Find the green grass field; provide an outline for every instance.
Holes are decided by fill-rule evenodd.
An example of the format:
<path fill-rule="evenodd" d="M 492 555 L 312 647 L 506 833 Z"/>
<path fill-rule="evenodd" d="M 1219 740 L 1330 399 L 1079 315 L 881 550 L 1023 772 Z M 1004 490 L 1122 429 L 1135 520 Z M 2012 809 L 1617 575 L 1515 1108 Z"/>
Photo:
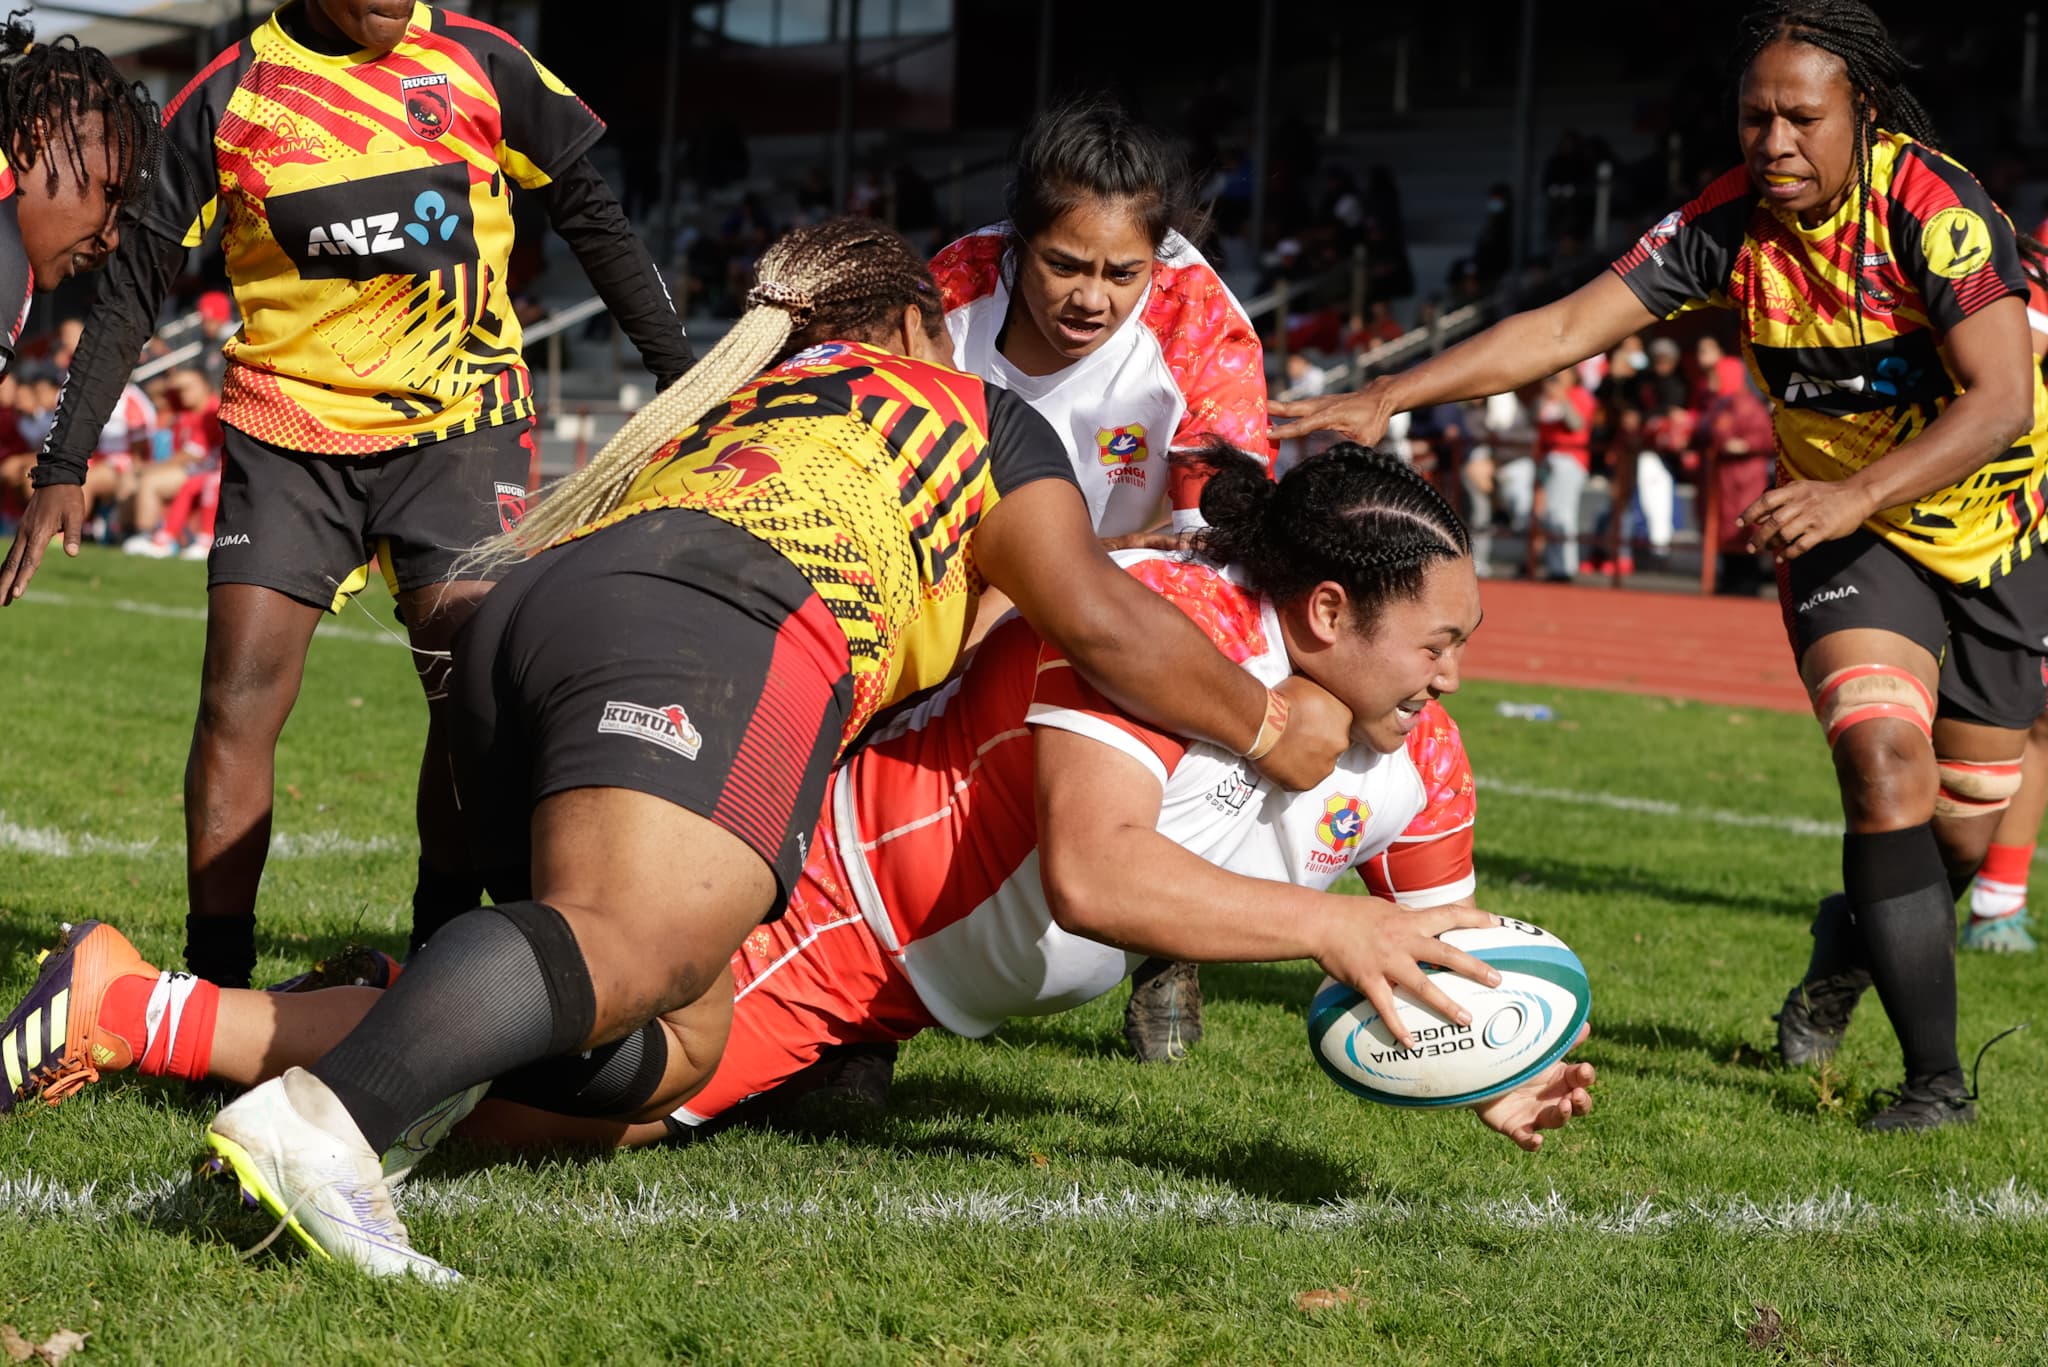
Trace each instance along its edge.
<path fill-rule="evenodd" d="M 1828 1080 L 1775 1068 L 1768 1015 L 1804 965 L 1811 904 L 1837 881 L 1831 772 L 1810 719 L 1623 696 L 1474 684 L 1453 702 L 1481 779 L 1480 904 L 1546 925 L 1576 946 L 1593 975 L 1597 1111 L 1527 1156 L 1462 1114 L 1404 1114 L 1356 1102 L 1320 1077 L 1305 1048 L 1302 1013 L 1319 975 L 1310 964 L 1205 970 L 1209 1036 L 1183 1067 L 1141 1070 L 1122 1054 L 1119 999 L 969 1043 L 932 1034 L 906 1047 L 887 1116 L 815 1113 L 801 1134 L 733 1133 L 688 1149 L 491 1164 L 456 1145 L 404 1188 L 400 1203 L 419 1245 L 470 1275 L 460 1291 L 374 1283 L 278 1246 L 244 1259 L 268 1226 L 186 1177 L 207 1109 L 171 1088 L 119 1079 L 0 1124 L 0 1319 L 37 1342 L 64 1328 L 91 1335 L 78 1362 L 1267 1361 L 1409 1363 L 1951 1363 L 2048 1361 L 2048 1291 L 2039 1250 L 2048 1231 L 2048 1029 L 2018 1035 L 1985 1063 L 1983 1122 L 1969 1130 L 1883 1139 L 1858 1132 L 1872 1089 L 1897 1083 L 1895 1043 L 1871 1002 Z M 0 991 L 11 1004 L 62 919 L 105 917 L 161 962 L 177 962 L 184 914 L 179 793 L 201 647 L 202 568 L 93 554 L 46 567 L 30 598 L 0 616 Z M 279 750 L 278 850 L 263 885 L 260 975 L 285 976 L 352 934 L 398 949 L 412 870 L 410 799 L 423 713 L 405 656 L 355 610 L 315 640 L 304 694 Z M 2033 1014 L 2046 964 L 1970 956 L 1960 966 L 1965 1049 Z M 1539 725 L 1495 716 L 1501 698 L 1548 700 L 1559 720 Z M 1300 1309 L 1300 1292 L 1343 1289 L 1330 1309 Z"/>

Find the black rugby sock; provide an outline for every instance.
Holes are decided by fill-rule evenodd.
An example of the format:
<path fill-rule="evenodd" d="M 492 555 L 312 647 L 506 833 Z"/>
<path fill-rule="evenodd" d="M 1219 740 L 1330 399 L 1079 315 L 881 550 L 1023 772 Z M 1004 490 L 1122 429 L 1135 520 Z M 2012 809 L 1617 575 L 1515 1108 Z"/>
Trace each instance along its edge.
<path fill-rule="evenodd" d="M 186 944 L 184 954 L 187 971 L 206 981 L 225 988 L 246 988 L 250 986 L 256 958 L 254 935 L 255 917 L 253 913 L 229 916 L 214 916 L 189 913 L 186 919 Z"/>
<path fill-rule="evenodd" d="M 413 918 L 407 956 L 415 954 L 438 930 L 456 917 L 478 906 L 483 900 L 483 878 L 470 870 L 450 871 L 433 868 L 422 858 L 417 865 L 416 883 L 412 900 Z"/>
<path fill-rule="evenodd" d="M 1832 978 L 1852 978 L 1867 986 L 1870 976 L 1861 931 L 1856 923 L 1848 897 L 1844 894 L 1831 894 L 1822 899 L 1811 929 L 1814 945 L 1805 980 L 1811 982 Z"/>
<path fill-rule="evenodd" d="M 1962 1075 L 1956 1046 L 1957 998 L 1954 963 L 1955 905 L 1931 823 L 1904 830 L 1845 836 L 1843 862 L 1845 882 L 1875 987 L 1900 1040 L 1908 1084 L 1919 1085 L 1934 1081 L 1960 1083 Z"/>
<path fill-rule="evenodd" d="M 595 1020 L 594 987 L 572 931 L 554 908 L 530 901 L 468 912 L 451 920 L 411 961 L 362 1022 L 310 1070 L 337 1095 L 375 1151 L 384 1151 L 416 1116 L 467 1088 L 539 1060 L 582 1049 Z"/>
<path fill-rule="evenodd" d="M 621 1119 L 640 1111 L 654 1094 L 665 1073 L 668 1059 L 668 1030 L 658 1021 L 652 1021 L 620 1040 L 591 1051 L 543 1059 L 502 1076 L 492 1087 L 492 1099 L 517 1102 L 562 1115 Z"/>

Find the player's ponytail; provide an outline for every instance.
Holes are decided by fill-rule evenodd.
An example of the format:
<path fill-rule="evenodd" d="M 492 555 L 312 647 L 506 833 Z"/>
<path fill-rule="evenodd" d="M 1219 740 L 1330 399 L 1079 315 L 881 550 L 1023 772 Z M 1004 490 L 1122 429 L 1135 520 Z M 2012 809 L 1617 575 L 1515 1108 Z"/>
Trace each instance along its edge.
<path fill-rule="evenodd" d="M 637 476 L 715 406 L 773 363 L 805 347 L 829 340 L 875 341 L 911 307 L 918 308 L 928 337 L 943 337 L 943 311 L 938 291 L 920 254 L 898 233 L 874 219 L 844 217 L 793 230 L 769 246 L 760 259 L 744 313 L 722 340 L 678 381 L 634 415 L 583 470 L 546 490 L 511 533 L 492 538 L 466 557 L 457 574 L 501 568 L 551 545 L 618 508 Z"/>
<path fill-rule="evenodd" d="M 82 46 L 69 33 L 38 43 L 25 10 L 15 10 L 0 22 L 0 128 L 7 131 L 5 154 L 20 176 L 42 166 L 49 194 L 57 194 L 59 156 L 69 165 L 79 186 L 92 184 L 100 173 L 87 165 L 87 144 L 81 140 L 81 127 L 92 114 L 100 116 L 101 138 L 116 176 L 108 191 L 109 227 L 116 214 L 137 212 L 157 171 L 161 142 L 160 113 L 144 86 L 127 80 L 100 49 Z"/>
<path fill-rule="evenodd" d="M 1401 461 L 1349 442 L 1297 463 L 1277 484 L 1268 479 L 1261 462 L 1217 441 L 1170 457 L 1174 464 L 1208 471 L 1200 508 L 1208 527 L 1195 535 L 1194 549 L 1211 560 L 1237 568 L 1254 589 L 1280 603 L 1291 602 L 1326 580 L 1341 584 L 1352 601 L 1357 629 L 1370 634 L 1381 609 L 1389 602 L 1419 596 L 1431 564 L 1470 555 L 1468 530 L 1433 485 Z"/>

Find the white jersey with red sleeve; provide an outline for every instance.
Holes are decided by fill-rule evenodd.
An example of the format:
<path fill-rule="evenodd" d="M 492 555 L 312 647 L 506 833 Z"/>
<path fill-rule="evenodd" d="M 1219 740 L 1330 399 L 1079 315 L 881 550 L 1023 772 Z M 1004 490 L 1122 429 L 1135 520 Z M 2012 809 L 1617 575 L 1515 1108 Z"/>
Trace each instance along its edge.
<path fill-rule="evenodd" d="M 95 455 L 100 457 L 123 456 L 130 454 L 138 444 L 148 443 L 157 427 L 157 412 L 154 402 L 133 382 L 124 385 L 117 403 L 96 441 Z"/>
<path fill-rule="evenodd" d="M 1168 474 L 1168 452 L 1195 446 L 1213 434 L 1270 464 L 1263 352 L 1256 332 L 1241 306 L 1196 247 L 1170 233 L 1147 290 L 1132 317 L 1091 354 L 1048 376 L 1028 376 L 1007 362 L 996 347 L 1011 303 L 1007 224 L 996 224 L 951 244 L 934 257 L 932 269 L 941 289 L 956 366 L 1023 397 L 1062 436 L 1097 529 L 1106 537 L 1150 528 L 1168 511 L 1177 530 L 1199 525 L 1200 478 Z"/>
<path fill-rule="evenodd" d="M 1040 882 L 1031 729 L 1048 726 L 1088 736 L 1131 756 L 1163 784 L 1159 833 L 1230 872 L 1324 890 L 1355 866 L 1383 893 L 1415 906 L 1454 901 L 1470 895 L 1473 786 L 1455 725 L 1433 704 L 1403 750 L 1391 755 L 1356 746 L 1314 790 L 1288 794 L 1225 750 L 1159 733 L 1116 710 L 1018 619 L 989 634 L 966 675 L 881 731 L 834 777 L 829 819 L 855 904 L 935 1020 L 959 1034 L 986 1035 L 1009 1016 L 1051 1014 L 1111 991 L 1141 957 L 1065 932 L 1053 922 Z M 1139 551 L 1118 557 L 1136 576 L 1167 595 L 1256 677 L 1273 684 L 1290 670 L 1272 607 L 1216 568 Z"/>

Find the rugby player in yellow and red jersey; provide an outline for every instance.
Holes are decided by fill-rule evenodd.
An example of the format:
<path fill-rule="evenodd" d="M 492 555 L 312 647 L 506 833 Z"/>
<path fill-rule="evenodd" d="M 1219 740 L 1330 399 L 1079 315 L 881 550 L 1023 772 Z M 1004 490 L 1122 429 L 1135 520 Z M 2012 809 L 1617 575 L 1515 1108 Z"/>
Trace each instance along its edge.
<path fill-rule="evenodd" d="M 2009 221 L 1966 170 L 1940 151 L 1925 112 L 1901 83 L 1907 64 L 1862 0 L 1773 0 L 1741 22 L 1739 131 L 1744 163 L 1657 224 L 1609 273 L 1554 304 L 1513 317 L 1409 372 L 1377 380 L 1355 395 L 1274 405 L 1280 438 L 1328 428 L 1375 440 L 1394 411 L 1508 390 L 1597 353 L 1658 320 L 1698 306 L 1735 310 L 1751 375 L 1773 398 L 1780 480 L 1742 514 L 1758 547 L 1776 554 L 1788 633 L 1838 771 L 1847 825 L 1842 857 L 1846 896 L 1825 899 L 1815 924 L 1813 961 L 1779 1014 L 1780 1055 L 1794 1066 L 1831 1057 L 1862 991 L 1874 983 L 1903 1047 L 1905 1086 L 1864 1123 L 1874 1130 L 1916 1130 L 1975 1119 L 1956 1050 L 1955 893 L 1982 859 L 1997 819 L 2019 786 L 2023 734 L 2044 705 L 2043 660 L 2048 647 L 2048 398 L 2029 346 L 2021 245 Z"/>
<path fill-rule="evenodd" d="M 662 386 L 673 382 L 691 362 L 681 324 L 657 271 L 587 156 L 605 124 L 511 37 L 478 21 L 406 0 L 294 0 L 207 66 L 166 109 L 164 181 L 141 226 L 114 256 L 81 340 L 56 423 L 35 470 L 25 558 L 5 593 L 20 594 L 52 534 L 77 541 L 86 459 L 185 256 L 217 224 L 243 324 L 225 348 L 223 482 L 209 567 L 208 627 L 199 706 L 186 782 L 189 968 L 218 983 L 246 985 L 254 962 L 254 901 L 270 838 L 275 741 L 296 699 L 310 635 L 380 561 L 414 645 L 431 713 L 417 808 L 421 846 L 414 943 L 478 900 L 448 779 L 443 699 L 449 641 L 489 584 L 452 574 L 462 550 L 511 526 L 526 502 L 534 398 L 506 285 L 513 190 L 536 195 Z"/>

